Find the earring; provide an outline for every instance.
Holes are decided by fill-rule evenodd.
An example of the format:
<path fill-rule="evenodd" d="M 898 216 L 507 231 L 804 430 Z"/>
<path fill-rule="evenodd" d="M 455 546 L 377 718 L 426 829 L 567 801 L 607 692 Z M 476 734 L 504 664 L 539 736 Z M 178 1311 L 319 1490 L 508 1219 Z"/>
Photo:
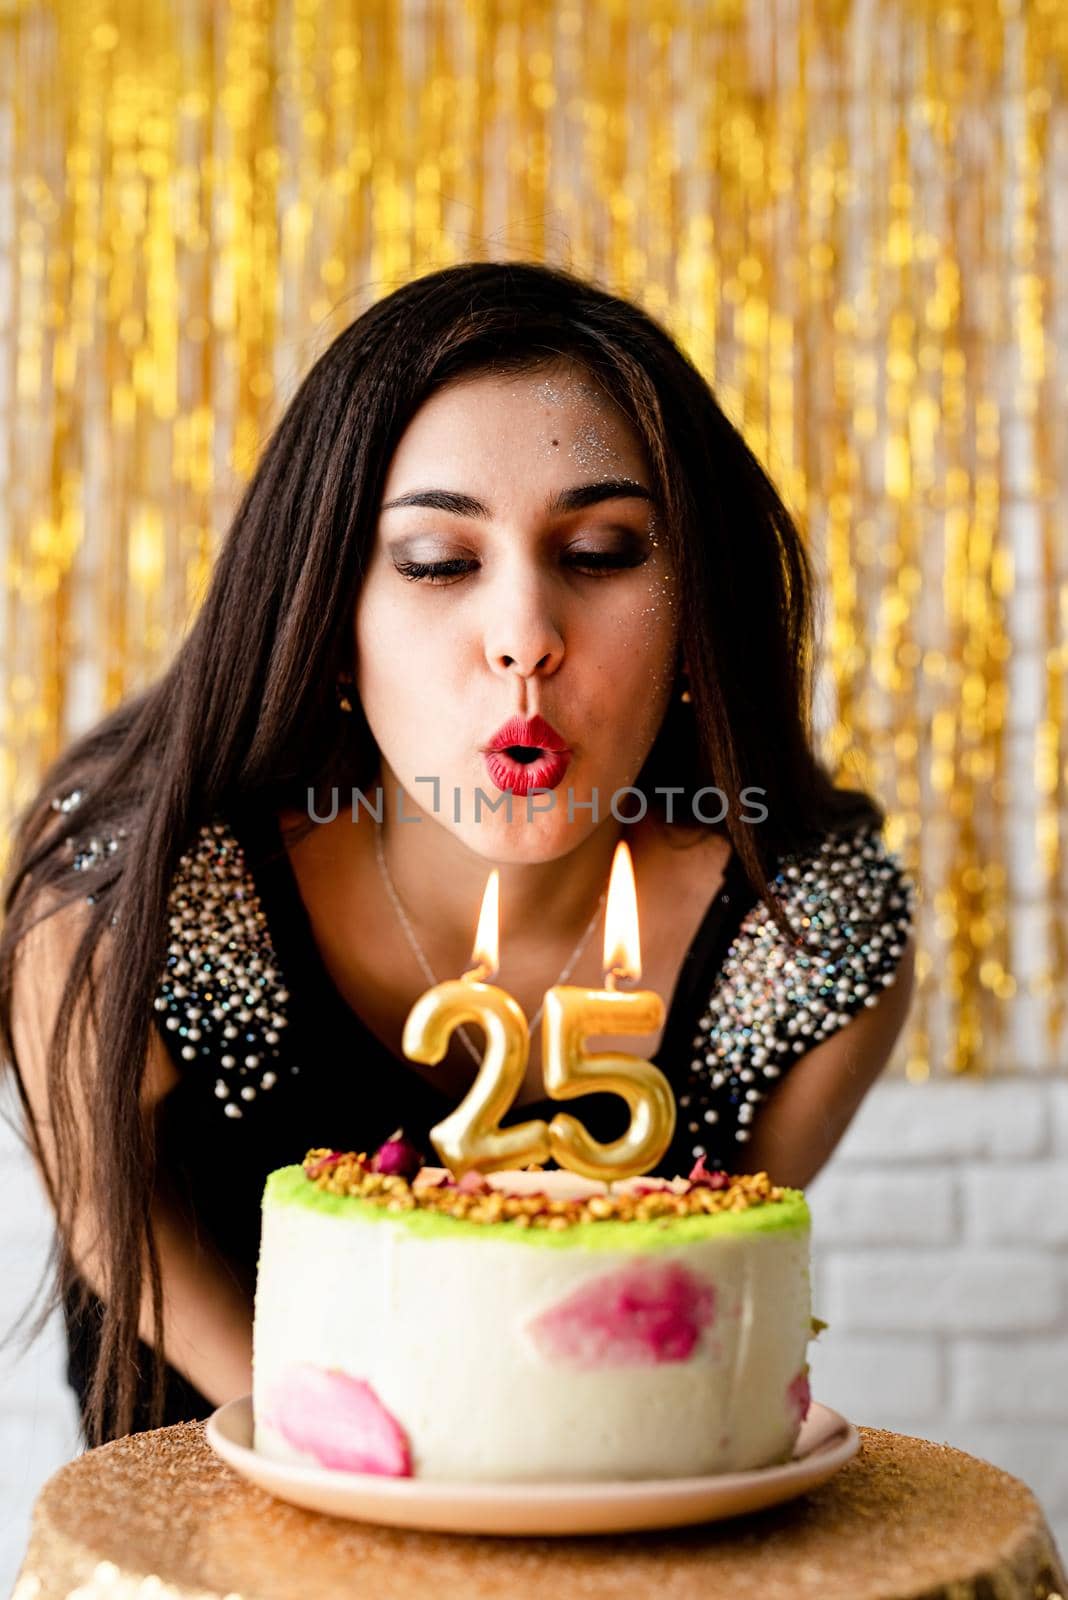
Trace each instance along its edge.
<path fill-rule="evenodd" d="M 349 692 L 353 681 L 351 677 L 343 675 L 336 680 L 336 690 L 338 709 L 344 713 L 352 713 L 353 707 Z"/>
<path fill-rule="evenodd" d="M 680 696 L 681 703 L 690 704 L 693 698 L 689 685 L 687 668 L 684 665 L 682 669 L 683 683 L 683 687 Z"/>

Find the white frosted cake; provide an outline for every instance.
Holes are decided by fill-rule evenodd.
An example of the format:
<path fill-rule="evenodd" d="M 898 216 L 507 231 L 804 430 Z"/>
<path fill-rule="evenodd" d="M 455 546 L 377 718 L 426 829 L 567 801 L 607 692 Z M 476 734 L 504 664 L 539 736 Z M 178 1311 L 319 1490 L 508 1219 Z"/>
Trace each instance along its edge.
<path fill-rule="evenodd" d="M 764 1173 L 734 1177 L 697 1167 L 689 1179 L 639 1179 L 607 1185 L 560 1170 L 469 1174 L 457 1184 L 443 1168 L 404 1173 L 383 1158 L 316 1149 L 300 1164 L 271 1172 L 265 1187 L 254 1323 L 254 1448 L 276 1459 L 348 1471 L 468 1481 L 648 1479 L 743 1470 L 789 1459 L 809 1403 L 807 1345 L 811 1335 L 808 1208 L 801 1191 L 773 1186 Z"/>

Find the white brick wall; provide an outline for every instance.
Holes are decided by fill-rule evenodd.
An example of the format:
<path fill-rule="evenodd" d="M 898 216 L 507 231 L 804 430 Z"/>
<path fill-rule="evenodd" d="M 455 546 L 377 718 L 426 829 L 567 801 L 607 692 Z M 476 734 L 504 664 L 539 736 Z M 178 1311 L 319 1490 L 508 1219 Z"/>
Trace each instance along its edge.
<path fill-rule="evenodd" d="M 1035 1489 L 1064 1554 L 1068 1553 L 1068 1082 L 1025 1078 L 981 1083 L 882 1084 L 869 1096 L 828 1167 L 809 1189 L 814 1221 L 813 1306 L 830 1325 L 811 1348 L 813 1394 L 857 1422 L 948 1442 L 1013 1472 Z M 78 1449 L 75 1409 L 62 1377 L 63 1345 L 55 1327 L 21 1363 L 0 1354 L 0 1593 L 8 1592 L 23 1554 L 33 1500 L 42 1482 Z M 0 1180 L 14 1201 L 0 1217 L 0 1280 L 5 1320 L 25 1301 L 48 1238 L 48 1215 L 32 1171 L 0 1123 Z"/>
<path fill-rule="evenodd" d="M 1026 1075 L 983 1082 L 940 1081 L 918 1086 L 886 1081 L 869 1095 L 828 1166 L 809 1188 L 814 1240 L 813 1288 L 815 1312 L 830 1324 L 811 1348 L 813 1394 L 859 1423 L 940 1440 L 993 1462 L 1028 1482 L 1043 1505 L 1063 1554 L 1068 1546 L 1068 1082 Z"/>

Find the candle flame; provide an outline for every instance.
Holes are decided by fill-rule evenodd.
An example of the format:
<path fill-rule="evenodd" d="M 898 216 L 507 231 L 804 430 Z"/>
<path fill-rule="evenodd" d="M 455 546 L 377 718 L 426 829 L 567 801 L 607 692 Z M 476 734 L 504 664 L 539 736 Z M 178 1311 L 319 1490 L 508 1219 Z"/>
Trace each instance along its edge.
<path fill-rule="evenodd" d="M 476 969 L 481 968 L 483 977 L 497 971 L 499 952 L 499 870 L 493 869 L 489 874 L 483 894 L 480 914 L 472 956 Z"/>
<path fill-rule="evenodd" d="M 606 973 L 630 979 L 640 979 L 641 973 L 640 936 L 633 865 L 628 845 L 621 839 L 616 847 L 611 870 L 606 908 L 603 965 Z"/>

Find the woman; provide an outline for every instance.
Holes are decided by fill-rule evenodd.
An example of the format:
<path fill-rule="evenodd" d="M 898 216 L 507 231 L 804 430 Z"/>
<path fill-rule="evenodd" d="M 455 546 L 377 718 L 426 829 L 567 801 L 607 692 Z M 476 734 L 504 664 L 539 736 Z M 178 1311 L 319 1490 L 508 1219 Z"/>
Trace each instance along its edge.
<path fill-rule="evenodd" d="M 660 1036 L 606 1041 L 656 1061 L 673 1081 L 679 1112 L 675 1141 L 657 1171 L 687 1172 L 697 1156 L 802 1186 L 821 1168 L 890 1052 L 907 1010 L 912 980 L 909 883 L 878 837 L 883 814 L 867 795 L 836 789 L 810 745 L 810 577 L 800 538 L 774 489 L 696 371 L 661 328 L 635 307 L 565 273 L 533 264 L 470 263 L 424 276 L 373 305 L 320 357 L 284 414 L 238 509 L 195 623 L 165 676 L 65 752 L 18 823 L 0 943 L 0 1029 L 19 1081 L 31 1147 L 56 1212 L 58 1277 L 87 1442 L 207 1412 L 250 1388 L 251 1314 L 263 1177 L 318 1145 L 372 1149 L 400 1124 L 431 1160 L 430 1132 L 473 1082 L 480 1043 L 464 1029 L 433 1068 L 403 1058 L 403 1019 L 428 984 L 467 969 L 486 872 L 500 869 L 502 948 L 498 980 L 532 1019 L 530 1069 L 506 1121 L 556 1109 L 543 1095 L 537 1023 L 544 992 L 557 981 L 600 984 L 602 906 L 616 840 L 628 838 L 639 888 L 645 985 L 671 1000 Z M 602 1093 L 569 1104 L 599 1139 L 622 1132 L 623 1102 Z"/>

